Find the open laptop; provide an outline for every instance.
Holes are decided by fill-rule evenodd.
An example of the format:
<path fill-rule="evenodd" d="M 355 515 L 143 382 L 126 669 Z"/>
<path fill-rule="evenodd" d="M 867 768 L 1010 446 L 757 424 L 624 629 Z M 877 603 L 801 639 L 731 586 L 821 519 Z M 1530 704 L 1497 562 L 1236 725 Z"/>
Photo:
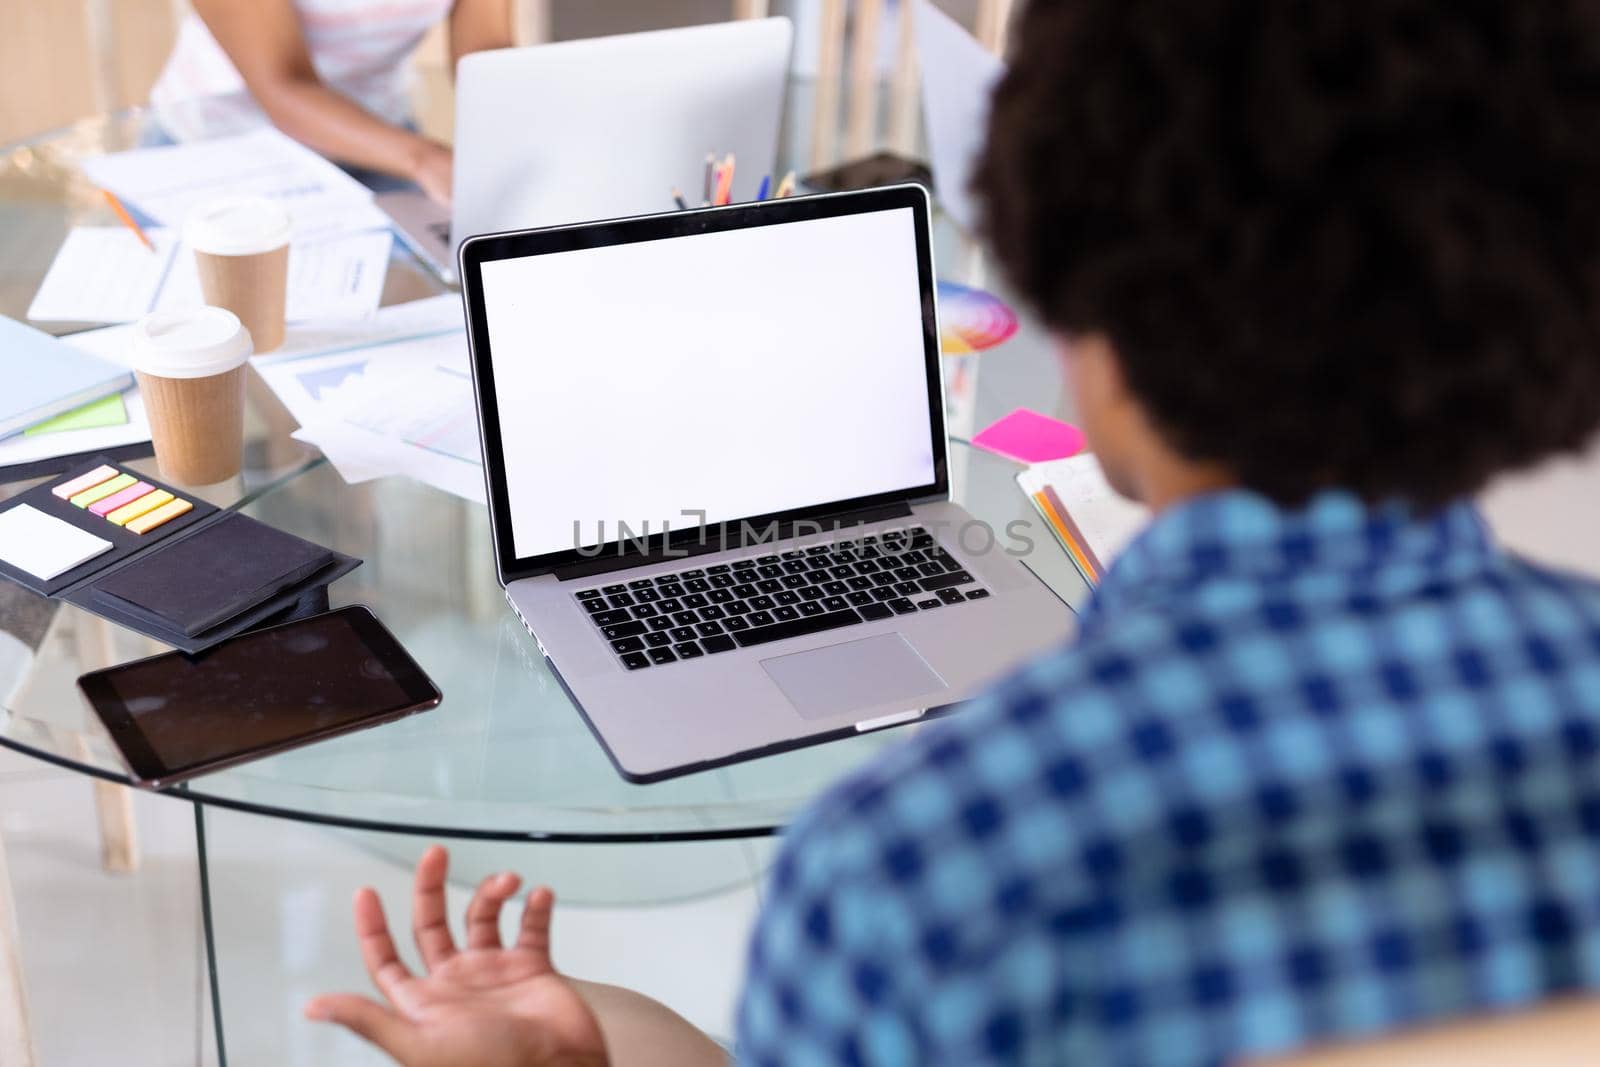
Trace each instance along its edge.
<path fill-rule="evenodd" d="M 777 148 L 792 37 L 790 21 L 774 17 L 475 53 L 462 58 L 457 69 L 453 213 L 412 190 L 377 197 L 408 246 L 447 282 L 455 283 L 455 249 L 452 237 L 670 209 L 674 186 L 694 205 L 702 200 L 706 155 L 736 155 L 734 200 L 753 198 L 763 175 L 771 172 Z"/>
<path fill-rule="evenodd" d="M 903 186 L 468 238 L 460 258 L 497 568 L 508 598 L 624 778 L 644 782 L 913 720 L 966 699 L 1018 661 L 1061 640 L 1070 630 L 1067 608 L 1019 562 L 1007 533 L 980 524 L 950 500 L 927 198 L 920 186 Z"/>

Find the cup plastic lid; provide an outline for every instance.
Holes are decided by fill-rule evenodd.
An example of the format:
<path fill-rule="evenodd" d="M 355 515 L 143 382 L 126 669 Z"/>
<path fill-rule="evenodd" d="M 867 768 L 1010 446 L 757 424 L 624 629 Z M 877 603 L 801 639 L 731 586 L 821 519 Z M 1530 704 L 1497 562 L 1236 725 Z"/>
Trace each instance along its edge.
<path fill-rule="evenodd" d="M 215 255 L 250 255 L 273 250 L 289 242 L 292 228 L 290 212 L 280 202 L 257 196 L 232 196 L 209 201 L 194 209 L 184 222 L 184 238 L 195 250 Z"/>
<path fill-rule="evenodd" d="M 132 361 L 136 369 L 145 373 L 166 378 L 199 378 L 224 373 L 246 362 L 254 349 L 250 335 L 235 314 L 223 308 L 203 306 L 183 310 L 151 313 L 135 325 L 132 343 Z"/>

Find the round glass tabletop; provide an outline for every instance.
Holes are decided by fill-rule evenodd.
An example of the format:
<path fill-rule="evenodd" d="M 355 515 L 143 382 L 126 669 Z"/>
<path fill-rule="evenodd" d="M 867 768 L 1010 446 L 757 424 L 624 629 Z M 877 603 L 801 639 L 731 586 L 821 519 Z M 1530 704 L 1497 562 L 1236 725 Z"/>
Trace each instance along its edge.
<path fill-rule="evenodd" d="M 590 842 L 697 840 L 770 835 L 831 783 L 918 727 L 901 727 L 647 785 L 629 784 L 616 773 L 502 596 L 496 579 L 485 508 L 403 477 L 349 484 L 311 447 L 290 437 L 297 424 L 258 376 L 248 386 L 246 471 L 202 496 L 365 561 L 330 589 L 333 605 L 368 604 L 437 682 L 445 702 L 432 712 L 207 775 L 175 789 L 187 799 L 293 820 L 441 837 Z M 80 674 L 163 651 L 166 647 L 74 607 L 0 586 L 0 626 L 22 653 L 0 645 L 0 745 L 97 777 L 127 782 L 126 771 L 110 739 L 76 690 Z M 1022 559 L 1070 604 L 1088 593 L 1014 483 L 1018 465 L 963 443 L 970 430 L 1020 405 L 1064 415 L 1056 370 L 1044 331 L 1025 319 L 1019 332 L 999 349 L 950 361 L 947 376 L 955 499 L 993 529 L 1016 531 L 1034 546 Z M 149 120 L 138 110 L 90 120 L 0 152 L 0 312 L 20 320 L 69 227 L 115 222 L 77 164 L 87 155 L 139 145 Z M 396 241 L 383 302 L 398 303 L 442 291 L 435 279 Z M 941 277 L 977 285 L 982 264 L 942 221 L 936 234 Z M 36 483 L 0 485 L 0 500 Z M 152 458 L 127 464 L 156 475 Z M 58 334 L 95 325 L 53 326 Z"/>

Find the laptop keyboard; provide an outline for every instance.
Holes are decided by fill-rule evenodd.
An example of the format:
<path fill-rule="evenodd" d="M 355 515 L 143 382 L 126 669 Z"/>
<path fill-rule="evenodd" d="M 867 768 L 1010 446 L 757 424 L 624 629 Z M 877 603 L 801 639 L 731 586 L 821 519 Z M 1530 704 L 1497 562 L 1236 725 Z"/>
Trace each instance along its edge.
<path fill-rule="evenodd" d="M 906 529 L 583 590 L 573 594 L 628 670 L 643 669 L 887 618 L 943 608 L 991 595 L 922 527 Z"/>

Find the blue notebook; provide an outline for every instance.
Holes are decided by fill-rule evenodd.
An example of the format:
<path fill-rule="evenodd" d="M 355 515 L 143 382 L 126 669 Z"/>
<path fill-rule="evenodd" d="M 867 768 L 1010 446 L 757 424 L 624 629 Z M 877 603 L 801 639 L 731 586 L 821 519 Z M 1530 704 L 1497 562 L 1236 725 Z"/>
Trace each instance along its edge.
<path fill-rule="evenodd" d="M 43 332 L 0 315 L 0 437 L 4 437 L 108 395 L 128 388 L 135 382 L 131 370 L 83 352 Z"/>

